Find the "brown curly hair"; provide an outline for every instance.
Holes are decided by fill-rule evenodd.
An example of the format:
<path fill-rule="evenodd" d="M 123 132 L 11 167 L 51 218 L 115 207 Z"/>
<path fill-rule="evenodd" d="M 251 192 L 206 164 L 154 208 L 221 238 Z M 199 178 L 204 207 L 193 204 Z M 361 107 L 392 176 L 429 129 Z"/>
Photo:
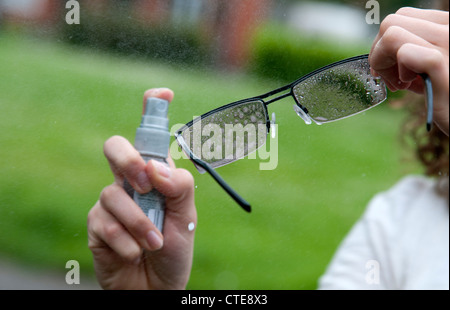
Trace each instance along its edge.
<path fill-rule="evenodd" d="M 403 141 L 407 144 L 413 144 L 415 148 L 415 154 L 417 158 L 422 164 L 425 169 L 424 173 L 428 176 L 437 177 L 448 177 L 449 173 L 449 137 L 445 134 L 436 126 L 428 133 L 425 126 L 426 120 L 426 110 L 423 97 L 409 94 L 403 99 L 403 105 L 410 114 L 403 126 L 401 132 Z"/>

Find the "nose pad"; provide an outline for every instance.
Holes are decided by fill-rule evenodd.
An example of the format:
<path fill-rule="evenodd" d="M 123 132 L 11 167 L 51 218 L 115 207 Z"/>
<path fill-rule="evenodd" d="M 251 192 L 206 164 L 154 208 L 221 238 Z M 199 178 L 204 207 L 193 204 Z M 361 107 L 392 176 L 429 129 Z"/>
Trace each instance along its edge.
<path fill-rule="evenodd" d="M 270 127 L 271 135 L 272 138 L 275 138 L 276 134 L 276 116 L 274 111 L 272 114 L 272 119 L 270 123 Z"/>
<path fill-rule="evenodd" d="M 312 122 L 311 118 L 298 106 L 297 105 L 293 105 L 293 108 L 295 112 L 296 112 L 298 116 L 302 118 L 307 125 L 310 125 Z"/>

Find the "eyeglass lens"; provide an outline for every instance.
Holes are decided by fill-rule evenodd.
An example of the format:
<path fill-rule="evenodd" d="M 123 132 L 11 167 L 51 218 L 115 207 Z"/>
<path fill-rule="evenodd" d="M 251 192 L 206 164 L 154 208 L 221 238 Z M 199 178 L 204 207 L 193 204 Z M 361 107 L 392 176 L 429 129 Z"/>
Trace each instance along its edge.
<path fill-rule="evenodd" d="M 315 122 L 320 124 L 337 120 L 348 117 L 366 110 L 380 103 L 385 100 L 387 95 L 385 86 L 381 79 L 373 77 L 370 73 L 370 67 L 367 59 L 361 59 L 334 66 L 317 74 L 315 74 L 293 86 L 293 94 L 299 104 L 306 109 L 308 114 Z"/>
<path fill-rule="evenodd" d="M 196 120 L 181 133 L 186 144 L 194 155 L 208 164 L 213 168 L 219 167 L 242 158 L 255 151 L 265 144 L 268 131 L 267 126 L 267 111 L 263 101 L 251 101 L 225 108 L 220 109 L 211 114 Z M 200 172 L 205 172 L 202 168 L 197 166 Z"/>

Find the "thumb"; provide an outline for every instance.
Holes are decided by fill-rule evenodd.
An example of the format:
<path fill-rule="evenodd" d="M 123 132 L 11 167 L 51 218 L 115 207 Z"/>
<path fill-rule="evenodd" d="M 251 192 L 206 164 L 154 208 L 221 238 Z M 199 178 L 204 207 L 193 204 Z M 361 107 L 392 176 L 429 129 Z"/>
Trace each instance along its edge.
<path fill-rule="evenodd" d="M 190 172 L 184 169 L 178 169 L 174 167 L 170 167 L 166 164 L 151 159 L 146 166 L 146 172 L 153 187 L 163 194 L 171 205 L 170 208 L 175 209 L 194 200 L 194 179 Z"/>

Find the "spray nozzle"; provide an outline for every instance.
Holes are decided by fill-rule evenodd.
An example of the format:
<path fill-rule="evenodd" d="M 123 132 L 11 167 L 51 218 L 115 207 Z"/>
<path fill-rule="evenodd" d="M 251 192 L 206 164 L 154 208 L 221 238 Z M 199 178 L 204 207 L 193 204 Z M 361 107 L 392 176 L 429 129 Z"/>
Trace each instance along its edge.
<path fill-rule="evenodd" d="M 145 156 L 155 156 L 161 158 L 165 158 L 167 157 L 170 140 L 170 134 L 168 130 L 169 121 L 167 117 L 169 102 L 162 99 L 152 97 L 147 100 L 146 107 L 142 119 L 141 124 L 136 133 L 135 146 L 140 153 Z"/>
<path fill-rule="evenodd" d="M 167 117 L 168 107 L 168 102 L 165 100 L 157 98 L 151 97 L 152 98 L 148 98 L 146 107 L 145 111 L 145 115 L 151 115 L 157 117 L 162 117 L 166 118 Z"/>
<path fill-rule="evenodd" d="M 152 97 L 147 100 L 147 102 L 144 114 L 142 118 L 141 127 L 160 127 L 165 129 L 168 128 L 168 121 L 167 117 L 168 111 L 168 105 L 169 105 L 168 101 L 161 99 Z"/>

